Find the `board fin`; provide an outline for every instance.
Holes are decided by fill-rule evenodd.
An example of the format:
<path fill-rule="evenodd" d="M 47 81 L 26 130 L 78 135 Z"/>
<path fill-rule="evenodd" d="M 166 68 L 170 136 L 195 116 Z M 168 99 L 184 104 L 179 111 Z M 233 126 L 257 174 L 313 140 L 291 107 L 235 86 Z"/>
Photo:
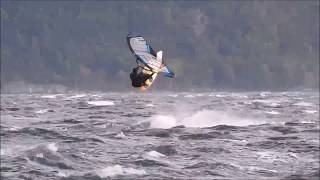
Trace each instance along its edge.
<path fill-rule="evenodd" d="M 157 60 L 160 60 L 161 62 L 163 55 L 163 51 L 158 51 L 157 54 L 157 58 L 156 56 Z"/>

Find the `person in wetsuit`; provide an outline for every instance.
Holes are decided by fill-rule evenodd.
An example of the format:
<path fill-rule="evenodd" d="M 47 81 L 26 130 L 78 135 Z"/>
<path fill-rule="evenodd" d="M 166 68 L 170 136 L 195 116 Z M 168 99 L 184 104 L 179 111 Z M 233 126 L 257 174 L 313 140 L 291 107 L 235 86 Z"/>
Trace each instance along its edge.
<path fill-rule="evenodd" d="M 143 73 L 143 68 L 139 66 L 134 68 L 133 68 L 132 72 L 130 74 L 130 78 L 132 82 L 132 86 L 135 87 L 141 87 L 146 85 L 145 83 L 148 79 L 152 77 L 153 74 L 147 74 Z"/>

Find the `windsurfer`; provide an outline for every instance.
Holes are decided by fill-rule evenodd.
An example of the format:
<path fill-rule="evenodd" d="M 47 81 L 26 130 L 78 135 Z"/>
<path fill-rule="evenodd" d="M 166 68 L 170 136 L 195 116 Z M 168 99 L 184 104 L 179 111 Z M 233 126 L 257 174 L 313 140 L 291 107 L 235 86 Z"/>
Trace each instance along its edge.
<path fill-rule="evenodd" d="M 134 68 L 133 68 L 131 73 L 130 74 L 130 78 L 132 82 L 132 86 L 135 87 L 150 86 L 152 81 L 152 77 L 153 73 L 146 73 L 148 72 L 141 67 L 139 66 Z"/>

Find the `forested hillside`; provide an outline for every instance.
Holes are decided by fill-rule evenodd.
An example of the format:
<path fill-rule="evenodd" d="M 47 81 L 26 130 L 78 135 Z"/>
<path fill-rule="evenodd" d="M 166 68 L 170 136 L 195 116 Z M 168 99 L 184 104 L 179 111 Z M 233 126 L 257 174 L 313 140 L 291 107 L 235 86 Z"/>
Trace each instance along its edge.
<path fill-rule="evenodd" d="M 1 89 L 12 82 L 21 81 L 32 84 L 61 84 L 71 88 L 80 89 L 111 90 L 132 88 L 129 77 L 130 71 L 135 64 L 135 60 L 128 49 L 125 39 L 128 33 L 135 33 L 144 36 L 156 50 L 163 50 L 165 59 L 170 67 L 176 72 L 177 79 L 159 78 L 153 88 L 174 90 L 187 90 L 193 88 L 235 89 L 246 90 L 283 90 L 299 88 L 319 88 L 319 1 L 138 1 L 9 1 L 3 0 L 1 4 Z"/>

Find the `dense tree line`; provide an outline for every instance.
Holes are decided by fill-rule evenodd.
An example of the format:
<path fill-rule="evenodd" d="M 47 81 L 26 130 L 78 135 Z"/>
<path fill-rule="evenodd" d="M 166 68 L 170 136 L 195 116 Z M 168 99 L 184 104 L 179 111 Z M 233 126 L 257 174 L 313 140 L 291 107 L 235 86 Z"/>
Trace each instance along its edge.
<path fill-rule="evenodd" d="M 129 33 L 136 33 L 144 36 L 153 46 L 157 50 L 163 50 L 165 59 L 178 76 L 173 80 L 158 80 L 155 86 L 160 89 L 217 88 L 227 89 L 232 88 L 248 90 L 267 89 L 319 88 L 319 1 L 182 1 L 47 1 L 1 1 L 1 88 L 14 81 L 23 81 L 35 84 L 62 84 L 72 88 L 85 89 L 125 89 L 130 88 L 129 72 L 136 63 L 128 50 L 125 37 Z"/>

